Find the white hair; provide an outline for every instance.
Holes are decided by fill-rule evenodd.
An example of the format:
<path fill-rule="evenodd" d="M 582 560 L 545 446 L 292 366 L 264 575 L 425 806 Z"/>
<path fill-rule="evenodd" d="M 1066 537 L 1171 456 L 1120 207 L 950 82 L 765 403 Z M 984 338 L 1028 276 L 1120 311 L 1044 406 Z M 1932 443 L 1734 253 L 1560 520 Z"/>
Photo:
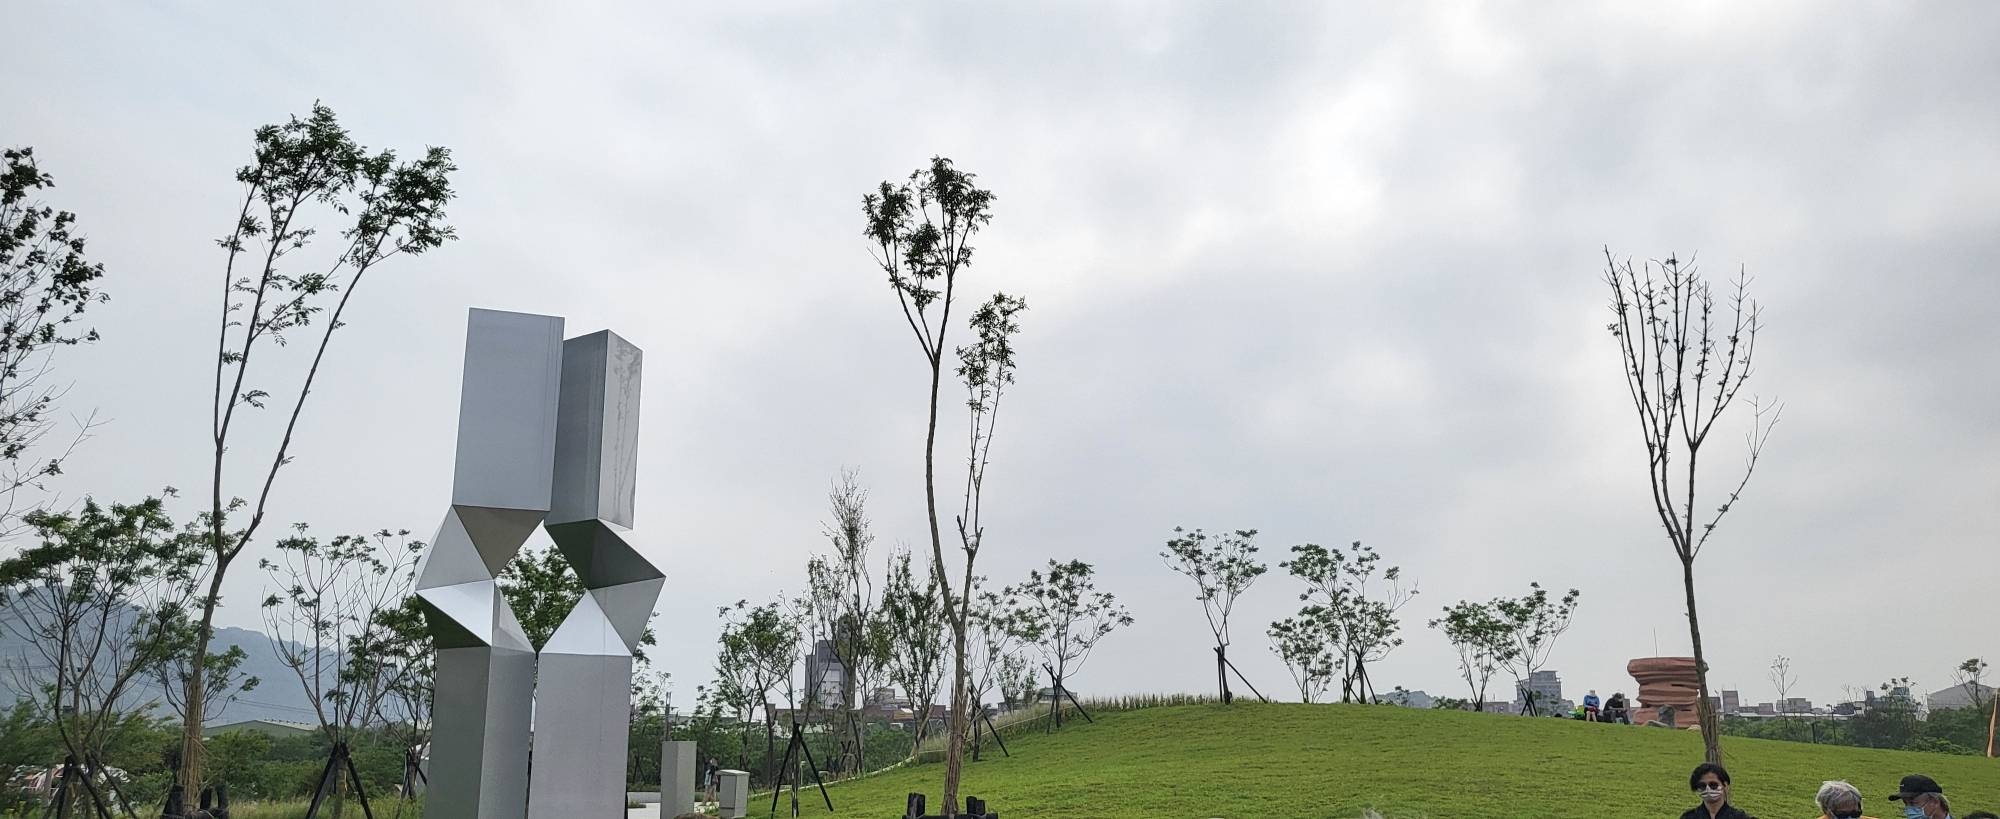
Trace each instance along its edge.
<path fill-rule="evenodd" d="M 1859 790 L 1846 781 L 1825 781 L 1817 793 L 1815 800 L 1817 805 L 1824 815 L 1829 817 L 1833 816 L 1837 807 L 1859 811 L 1862 806 L 1862 797 Z"/>

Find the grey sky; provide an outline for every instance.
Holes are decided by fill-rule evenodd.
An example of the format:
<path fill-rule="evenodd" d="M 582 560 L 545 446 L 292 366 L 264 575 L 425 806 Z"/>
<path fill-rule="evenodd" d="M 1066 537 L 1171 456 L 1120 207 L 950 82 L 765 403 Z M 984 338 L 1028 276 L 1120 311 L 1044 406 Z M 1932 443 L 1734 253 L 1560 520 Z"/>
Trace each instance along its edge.
<path fill-rule="evenodd" d="M 800 588 L 834 474 L 856 465 L 871 489 L 881 557 L 900 540 L 921 547 L 922 363 L 860 236 L 859 195 L 940 153 L 954 158 L 1000 197 L 967 288 L 1027 297 L 1019 382 L 1006 407 L 989 479 L 987 575 L 1008 583 L 1050 557 L 1092 561 L 1139 621 L 1107 641 L 1076 682 L 1088 693 L 1208 689 L 1206 634 L 1189 588 L 1155 557 L 1172 526 L 1257 527 L 1273 563 L 1291 543 L 1367 541 L 1421 582 L 1399 649 L 1373 673 L 1377 683 L 1459 694 L 1452 654 L 1422 622 L 1453 600 L 1522 593 L 1529 581 L 1584 590 L 1580 621 L 1554 657 L 1571 689 L 1631 690 L 1625 659 L 1687 650 L 1675 564 L 1655 524 L 1604 306 L 1601 247 L 1640 258 L 1697 252 L 1711 275 L 1747 267 L 1770 321 L 1753 390 L 1788 402 L 1765 464 L 1699 565 L 1714 681 L 1768 700 L 1767 663 L 1786 653 L 1815 701 L 1896 675 L 1941 688 L 1958 659 L 2000 655 L 1988 628 L 2000 523 L 1993 260 L 2000 249 L 1999 5 L 1967 2 L 1918 6 L 1702 3 L 1657 17 L 1541 5 L 1398 5 L 1380 12 L 1313 4 L 788 6 L 761 12 L 554 4 L 531 10 L 476 4 L 342 4 L 314 7 L 15 4 L 0 65 L 1 142 L 32 145 L 60 185 L 51 201 L 80 213 L 114 301 L 91 314 L 106 340 L 64 356 L 72 409 L 98 408 L 110 421 L 71 462 L 63 493 L 114 498 L 205 482 L 206 403 L 224 233 L 252 129 L 323 100 L 371 147 L 451 146 L 462 169 L 452 215 L 462 240 L 366 282 L 307 416 L 273 516 L 328 532 L 407 526 L 427 538 L 447 504 L 464 309 L 478 305 L 567 315 L 571 334 L 612 327 L 648 352 L 637 541 L 669 570 L 657 651 L 684 701 L 712 667 L 715 606 Z M 1261 630 L 1295 606 L 1296 583 L 1273 570 L 1237 612 L 1237 661 L 1268 694 L 1287 688 Z M 243 570 L 222 620 L 252 626 L 264 578 Z"/>

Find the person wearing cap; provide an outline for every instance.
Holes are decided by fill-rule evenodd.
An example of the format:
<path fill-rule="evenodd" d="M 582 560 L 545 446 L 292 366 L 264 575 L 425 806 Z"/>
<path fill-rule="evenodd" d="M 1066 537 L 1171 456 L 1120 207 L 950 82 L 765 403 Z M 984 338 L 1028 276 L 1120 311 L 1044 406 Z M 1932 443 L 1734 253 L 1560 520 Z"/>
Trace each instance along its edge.
<path fill-rule="evenodd" d="M 1822 813 L 1821 819 L 1874 819 L 1862 815 L 1862 797 L 1857 788 L 1845 781 L 1826 781 L 1817 793 L 1815 800 Z"/>
<path fill-rule="evenodd" d="M 1728 803 L 1728 794 L 1730 783 L 1729 773 L 1720 765 L 1715 763 L 1703 763 L 1694 769 L 1689 781 L 1690 788 L 1701 800 L 1701 804 L 1683 813 L 1680 819 L 1755 819 L 1748 814 Z"/>
<path fill-rule="evenodd" d="M 1630 705 L 1622 692 L 1615 692 L 1605 703 L 1604 719 L 1608 721 L 1626 724 L 1631 724 L 1629 712 Z"/>
<path fill-rule="evenodd" d="M 1940 786 L 1930 777 L 1918 774 L 1913 774 L 1902 778 L 1897 792 L 1888 798 L 1904 802 L 1905 819 L 1951 819 L 1949 805 Z"/>

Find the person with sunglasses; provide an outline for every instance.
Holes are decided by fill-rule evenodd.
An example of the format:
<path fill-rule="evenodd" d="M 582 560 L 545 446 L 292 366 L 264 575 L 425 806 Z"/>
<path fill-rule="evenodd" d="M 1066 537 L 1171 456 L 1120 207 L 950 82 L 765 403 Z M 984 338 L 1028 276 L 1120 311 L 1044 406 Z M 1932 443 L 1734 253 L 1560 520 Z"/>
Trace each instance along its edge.
<path fill-rule="evenodd" d="M 1815 800 L 1822 813 L 1821 819 L 1874 819 L 1871 817 L 1864 817 L 1862 811 L 1862 796 L 1858 789 L 1844 781 L 1828 781 L 1823 783 L 1816 796 Z"/>
<path fill-rule="evenodd" d="M 1701 800 L 1701 804 L 1683 813 L 1680 819 L 1755 819 L 1746 813 L 1728 803 L 1728 794 L 1730 783 L 1729 774 L 1720 764 L 1704 763 L 1695 768 L 1689 779 L 1690 788 Z"/>
<path fill-rule="evenodd" d="M 1890 795 L 1889 799 L 1903 802 L 1905 819 L 1951 819 L 1950 807 L 1941 787 L 1934 779 L 1923 775 L 1911 775 L 1903 778 L 1899 784 L 1898 791 Z"/>

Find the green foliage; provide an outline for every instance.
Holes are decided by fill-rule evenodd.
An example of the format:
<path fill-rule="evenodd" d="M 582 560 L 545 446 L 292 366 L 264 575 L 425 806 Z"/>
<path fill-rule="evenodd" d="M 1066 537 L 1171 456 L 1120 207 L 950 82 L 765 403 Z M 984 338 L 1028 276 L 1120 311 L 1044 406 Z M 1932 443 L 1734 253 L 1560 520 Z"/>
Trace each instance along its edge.
<path fill-rule="evenodd" d="M 876 192 L 863 196 L 863 207 L 867 225 L 864 233 L 878 248 L 877 260 L 908 311 L 913 311 L 920 320 L 932 304 L 943 298 L 948 308 L 957 272 L 971 263 L 973 251 L 968 240 L 991 221 L 990 205 L 995 196 L 973 184 L 976 175 L 957 169 L 948 158 L 933 157 L 928 167 L 912 172 L 904 185 L 881 182 Z M 942 337 L 919 333 L 933 359 L 941 352 Z"/>
<path fill-rule="evenodd" d="M 933 569 L 919 574 L 913 570 L 912 555 L 902 550 L 891 557 L 880 609 L 888 652 L 885 667 L 888 678 L 910 699 L 913 708 L 923 713 L 937 698 L 950 650 L 945 640 L 946 604 L 936 582 L 937 572 Z M 918 720 L 911 747 L 920 742 L 928 720 Z"/>
<path fill-rule="evenodd" d="M 39 168 L 31 147 L 4 150 L 4 169 L 0 171 L 0 493 L 10 496 L 23 487 L 38 487 L 41 480 L 60 473 L 67 449 L 40 456 L 31 453 L 53 425 L 51 415 L 65 387 L 42 380 L 59 348 L 98 340 L 97 331 L 73 326 L 90 305 L 107 301 L 109 296 L 98 289 L 104 268 L 85 257 L 85 239 L 77 228 L 75 213 L 59 211 L 31 197 L 54 185 L 53 177 Z M 17 520 L 15 503 L 0 507 L 0 533 L 11 533 Z"/>
<path fill-rule="evenodd" d="M 1239 702 L 1235 707 L 1196 705 L 1128 711 L 1092 710 L 1097 722 L 1054 734 L 1027 731 L 1007 737 L 1012 757 L 994 754 L 966 767 L 962 792 L 983 798 L 1003 815 L 1031 815 L 1040 819 L 1133 819 L 1162 816 L 1358 817 L 1370 808 L 1392 818 L 1443 817 L 1454 819 L 1585 819 L 1674 816 L 1697 803 L 1686 790 L 1687 772 L 1704 757 L 1701 742 L 1692 732 L 1552 719 L 1523 719 L 1459 711 Z M 1736 805 L 1757 816 L 1800 815 L 1823 780 L 1845 778 L 1869 794 L 1869 815 L 1883 816 L 1884 792 L 1906 774 L 1919 770 L 1945 783 L 1955 808 L 2000 805 L 2000 769 L 1985 759 L 1752 740 L 1732 741 L 1729 761 Z M 936 766 L 918 765 L 830 786 L 839 813 L 897 811 L 909 791 L 936 795 Z M 803 807 L 808 816 L 828 815 L 816 801 Z"/>
<path fill-rule="evenodd" d="M 445 207 L 454 197 L 449 178 L 457 169 L 447 148 L 430 146 L 416 159 L 401 160 L 390 150 L 372 152 L 355 142 L 330 109 L 315 102 L 310 117 L 261 127 L 254 132 L 252 162 L 235 173 L 245 192 L 229 233 L 215 241 L 225 254 L 223 300 L 220 311 L 211 412 L 212 495 L 201 525 L 211 565 L 197 630 L 197 644 L 177 681 L 188 701 L 177 706 L 183 716 L 181 778 L 191 793 L 204 784 L 201 731 L 211 685 L 207 646 L 228 568 L 260 530 L 279 472 L 291 460 L 290 447 L 334 333 L 346 325 L 345 314 L 364 277 L 392 257 L 421 255 L 457 237 L 446 220 Z M 275 402 L 290 409 L 268 455 L 252 459 L 262 469 L 251 501 L 227 494 L 229 454 L 246 450 L 236 432 L 239 409 L 262 410 Z M 319 323 L 317 344 L 289 396 L 275 396 L 259 383 L 275 383 L 273 374 L 252 368 L 271 357 L 256 355 L 270 346 L 287 346 L 289 334 Z M 326 259 L 298 259 L 320 234 L 319 219 L 332 220 L 342 241 Z"/>
<path fill-rule="evenodd" d="M 1441 630 L 1458 654 L 1462 676 L 1467 682 L 1473 710 L 1483 710 L 1488 682 L 1497 671 L 1518 656 L 1519 649 L 1512 639 L 1514 630 L 1510 622 L 1495 603 L 1460 602 L 1444 608 L 1444 617 L 1429 622 L 1429 627 Z"/>
<path fill-rule="evenodd" d="M 1372 548 L 1355 541 L 1346 549 L 1329 549 L 1309 542 L 1291 548 L 1291 559 L 1279 564 L 1308 587 L 1298 598 L 1307 604 L 1288 624 L 1295 630 L 1319 626 L 1336 658 L 1336 668 L 1340 671 L 1343 701 L 1374 701 L 1374 689 L 1367 673 L 1367 665 L 1383 659 L 1404 641 L 1396 634 L 1401 626 L 1396 614 L 1417 592 L 1416 586 L 1403 587 L 1400 567 L 1377 568 L 1382 557 Z M 1378 599 L 1370 586 L 1378 577 L 1389 586 Z"/>
<path fill-rule="evenodd" d="M 1031 570 L 1026 581 L 1003 591 L 1012 609 L 1011 620 L 1020 640 L 1036 648 L 1054 675 L 1053 684 L 1059 688 L 1081 667 L 1097 644 L 1115 629 L 1133 624 L 1133 618 L 1111 593 L 1096 590 L 1093 566 L 1076 559 L 1062 564 L 1050 559 L 1045 570 Z"/>
<path fill-rule="evenodd" d="M 1229 618 L 1236 600 L 1269 568 L 1255 557 L 1259 549 L 1253 541 L 1258 533 L 1255 529 L 1238 530 L 1211 537 L 1200 528 L 1189 531 L 1176 526 L 1161 555 L 1168 567 L 1192 580 L 1197 586 L 1197 601 L 1203 605 L 1205 615 L 1220 648 L 1229 646 Z"/>
<path fill-rule="evenodd" d="M 1334 645 L 1328 636 L 1338 627 L 1330 623 L 1323 608 L 1309 606 L 1298 614 L 1272 623 L 1266 633 L 1271 641 L 1273 651 L 1285 665 L 1305 704 L 1317 702 L 1344 667 L 1344 662 L 1335 654 Z"/>
<path fill-rule="evenodd" d="M 1560 600 L 1552 600 L 1548 592 L 1540 587 L 1539 582 L 1530 582 L 1530 593 L 1519 598 L 1497 598 L 1489 605 L 1505 625 L 1507 637 L 1513 648 L 1506 663 L 1519 684 L 1523 684 L 1550 659 L 1556 641 L 1570 626 L 1581 593 L 1572 587 Z M 1532 714 L 1535 706 L 1529 692 L 1521 689 Z"/>
<path fill-rule="evenodd" d="M 30 511 L 23 519 L 33 531 L 36 541 L 0 563 L 0 626 L 33 647 L 26 677 L 37 713 L 49 718 L 63 750 L 81 760 L 107 759 L 137 719 L 145 722 L 150 703 L 139 695 L 140 687 L 193 645 L 193 632 L 185 611 L 194 596 L 199 553 L 194 540 L 176 528 L 158 497 L 131 504 L 103 505 L 90 498 L 75 512 Z"/>

